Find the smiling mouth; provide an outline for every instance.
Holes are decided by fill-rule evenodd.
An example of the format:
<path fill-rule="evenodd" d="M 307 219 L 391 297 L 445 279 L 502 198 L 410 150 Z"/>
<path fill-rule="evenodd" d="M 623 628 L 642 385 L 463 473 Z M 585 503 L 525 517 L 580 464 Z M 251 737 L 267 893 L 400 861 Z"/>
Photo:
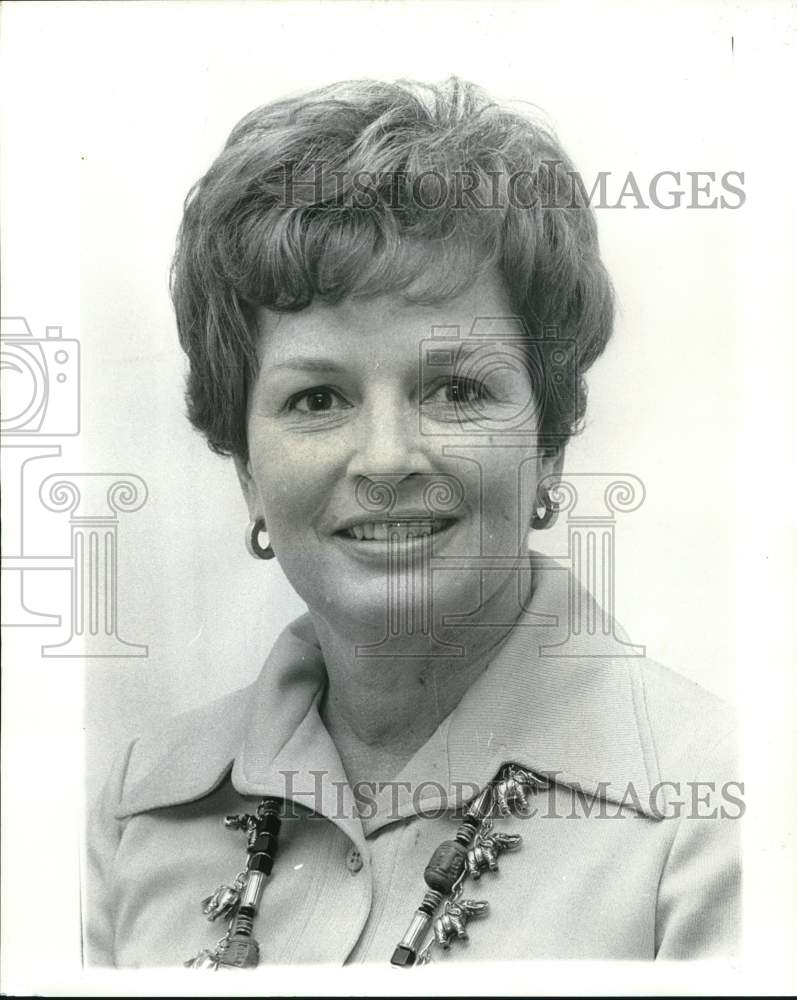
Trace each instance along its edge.
<path fill-rule="evenodd" d="M 416 538 L 438 534 L 453 524 L 453 520 L 437 519 L 433 521 L 406 520 L 363 522 L 351 526 L 336 533 L 341 537 L 359 541 L 385 542 L 390 538 L 401 541 L 411 538 Z"/>

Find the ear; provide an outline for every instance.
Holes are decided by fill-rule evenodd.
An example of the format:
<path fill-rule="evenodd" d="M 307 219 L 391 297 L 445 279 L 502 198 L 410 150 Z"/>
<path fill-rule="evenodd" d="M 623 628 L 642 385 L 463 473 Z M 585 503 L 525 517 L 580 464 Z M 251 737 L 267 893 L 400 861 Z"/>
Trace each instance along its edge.
<path fill-rule="evenodd" d="M 561 476 L 564 462 L 565 452 L 564 446 L 560 446 L 554 451 L 547 453 L 543 452 L 538 458 L 537 465 L 537 478 L 538 482 L 547 477 L 552 477 L 556 482 Z"/>
<path fill-rule="evenodd" d="M 251 471 L 249 462 L 244 460 L 241 456 L 233 456 L 237 474 L 241 489 L 248 508 L 251 520 L 255 520 L 262 515 L 256 487 Z"/>

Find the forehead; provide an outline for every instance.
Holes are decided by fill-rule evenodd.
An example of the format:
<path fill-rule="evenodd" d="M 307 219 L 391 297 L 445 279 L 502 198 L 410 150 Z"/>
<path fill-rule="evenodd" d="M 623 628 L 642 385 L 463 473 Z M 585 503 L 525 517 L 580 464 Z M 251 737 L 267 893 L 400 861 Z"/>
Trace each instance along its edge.
<path fill-rule="evenodd" d="M 466 292 L 448 300 L 432 303 L 419 303 L 404 295 L 394 294 L 365 299 L 349 298 L 337 304 L 318 302 L 296 313 L 278 313 L 262 306 L 257 311 L 260 362 L 265 367 L 279 364 L 297 352 L 349 357 L 365 352 L 372 357 L 378 354 L 386 357 L 410 351 L 417 357 L 418 346 L 426 339 L 444 332 L 463 340 L 494 335 L 509 328 L 517 335 L 521 327 L 511 321 L 512 312 L 507 292 L 498 276 L 487 275 L 474 282 Z"/>

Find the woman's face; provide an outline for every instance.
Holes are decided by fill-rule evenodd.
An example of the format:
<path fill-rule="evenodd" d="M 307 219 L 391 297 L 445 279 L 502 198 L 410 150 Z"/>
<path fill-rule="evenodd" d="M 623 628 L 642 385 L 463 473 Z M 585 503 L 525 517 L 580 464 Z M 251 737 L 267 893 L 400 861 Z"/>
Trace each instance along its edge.
<path fill-rule="evenodd" d="M 379 627 L 386 624 L 389 601 L 416 600 L 423 589 L 420 576 L 432 581 L 422 597 L 438 626 L 443 615 L 489 612 L 507 600 L 517 610 L 518 574 L 525 563 L 526 538 L 540 478 L 554 468 L 537 447 L 537 415 L 521 332 L 513 321 L 507 295 L 497 277 L 475 282 L 466 294 L 438 305 L 409 304 L 400 295 L 315 305 L 294 314 L 278 314 L 264 308 L 259 311 L 259 373 L 250 395 L 248 418 L 249 462 L 236 464 L 252 518 L 264 517 L 271 542 L 287 578 L 311 609 L 329 620 Z"/>

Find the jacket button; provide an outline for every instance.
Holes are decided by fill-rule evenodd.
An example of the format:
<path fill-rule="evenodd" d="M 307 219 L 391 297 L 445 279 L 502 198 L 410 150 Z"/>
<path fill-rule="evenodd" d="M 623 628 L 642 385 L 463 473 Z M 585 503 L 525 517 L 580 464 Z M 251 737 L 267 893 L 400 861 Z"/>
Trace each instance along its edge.
<path fill-rule="evenodd" d="M 355 874 L 363 868 L 363 861 L 360 852 L 355 848 L 348 851 L 346 858 L 347 867 L 352 874 Z"/>

